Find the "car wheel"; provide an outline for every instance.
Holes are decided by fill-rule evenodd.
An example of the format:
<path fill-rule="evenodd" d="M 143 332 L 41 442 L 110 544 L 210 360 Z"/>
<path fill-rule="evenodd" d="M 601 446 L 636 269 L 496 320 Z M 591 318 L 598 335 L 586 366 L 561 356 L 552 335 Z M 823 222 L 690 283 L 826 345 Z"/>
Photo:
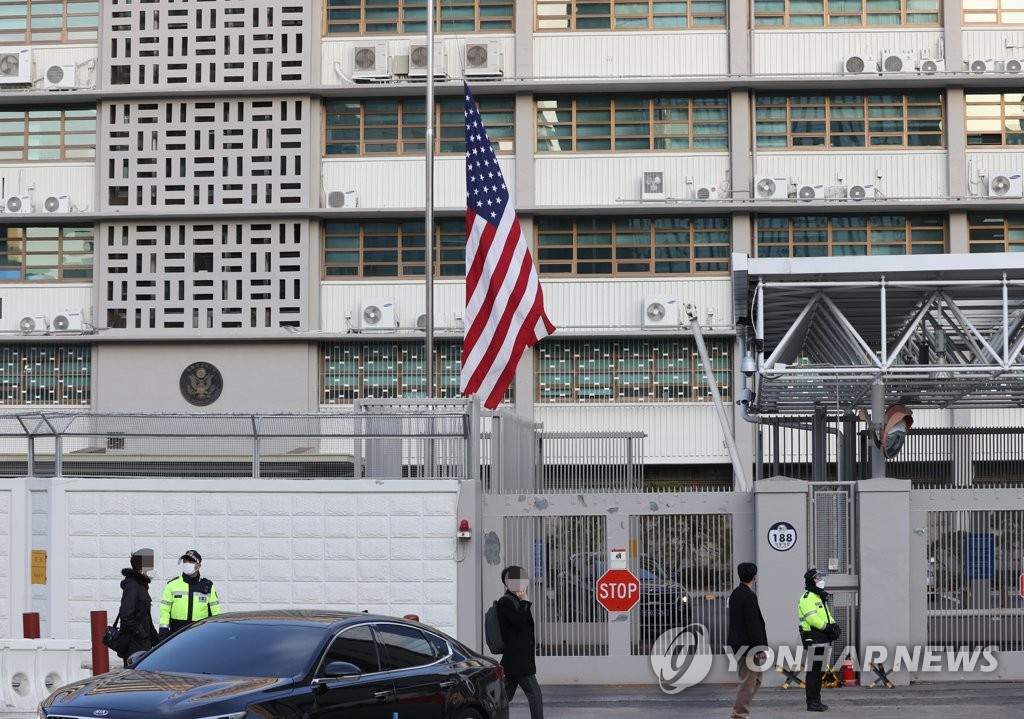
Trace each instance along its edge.
<path fill-rule="evenodd" d="M 454 719 L 481 719 L 480 713 L 473 709 L 468 708 L 464 708 L 457 712 Z"/>

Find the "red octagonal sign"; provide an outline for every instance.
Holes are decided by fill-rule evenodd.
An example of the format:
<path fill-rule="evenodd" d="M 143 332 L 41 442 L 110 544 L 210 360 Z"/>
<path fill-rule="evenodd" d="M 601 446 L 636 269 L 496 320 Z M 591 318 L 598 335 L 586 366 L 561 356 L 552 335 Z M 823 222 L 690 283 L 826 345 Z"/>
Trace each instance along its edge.
<path fill-rule="evenodd" d="M 639 581 L 632 572 L 626 569 L 612 569 L 605 572 L 598 580 L 596 586 L 596 599 L 608 612 L 628 612 L 640 601 L 640 585 Z"/>

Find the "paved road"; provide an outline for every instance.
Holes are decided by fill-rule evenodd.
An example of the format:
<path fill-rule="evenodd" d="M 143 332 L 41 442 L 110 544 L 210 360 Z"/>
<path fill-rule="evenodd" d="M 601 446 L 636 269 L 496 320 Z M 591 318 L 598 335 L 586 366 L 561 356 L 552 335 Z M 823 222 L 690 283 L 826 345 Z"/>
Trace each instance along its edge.
<path fill-rule="evenodd" d="M 865 719 L 991 719 L 1024 718 L 1024 684 L 996 682 L 919 684 L 891 689 L 875 688 L 836 688 L 823 690 L 823 701 L 831 708 L 823 715 L 832 719 L 839 717 Z M 550 719 L 675 719 L 682 717 L 729 718 L 735 693 L 734 686 L 700 686 L 689 688 L 674 696 L 665 695 L 656 687 L 546 686 L 545 691 L 545 715 Z M 755 698 L 751 715 L 752 719 L 792 719 L 796 716 L 819 716 L 805 712 L 803 689 L 765 688 Z M 510 719 L 529 719 L 529 710 L 524 696 L 519 693 L 513 701 Z"/>

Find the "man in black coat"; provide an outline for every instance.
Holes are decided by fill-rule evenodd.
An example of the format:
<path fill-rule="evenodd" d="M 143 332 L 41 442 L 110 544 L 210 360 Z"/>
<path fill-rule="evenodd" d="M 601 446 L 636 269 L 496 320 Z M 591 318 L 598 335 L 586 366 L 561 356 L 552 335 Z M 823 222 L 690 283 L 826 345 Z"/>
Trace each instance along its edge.
<path fill-rule="evenodd" d="M 729 616 L 727 641 L 736 658 L 739 684 L 731 718 L 736 719 L 746 719 L 749 715 L 750 704 L 762 681 L 763 665 L 767 653 L 762 649 L 767 647 L 766 627 L 754 589 L 757 576 L 757 567 L 754 563 L 742 562 L 737 567 L 740 583 L 731 594 L 728 607 Z"/>
<path fill-rule="evenodd" d="M 120 584 L 122 595 L 119 612 L 120 627 L 121 635 L 128 638 L 118 653 L 127 667 L 127 658 L 135 652 L 149 650 L 158 642 L 158 635 L 152 619 L 151 609 L 152 601 L 149 593 L 150 575 L 154 566 L 154 557 L 153 550 L 143 549 L 131 554 L 130 567 L 122 570 L 123 579 Z"/>
<path fill-rule="evenodd" d="M 498 600 L 497 612 L 504 648 L 500 663 L 504 669 L 506 694 L 510 703 L 518 687 L 522 687 L 529 702 L 531 719 L 543 719 L 542 692 L 536 678 L 534 619 L 531 610 L 532 603 L 527 599 L 529 577 L 525 569 L 514 565 L 505 568 L 500 576 L 507 592 Z"/>

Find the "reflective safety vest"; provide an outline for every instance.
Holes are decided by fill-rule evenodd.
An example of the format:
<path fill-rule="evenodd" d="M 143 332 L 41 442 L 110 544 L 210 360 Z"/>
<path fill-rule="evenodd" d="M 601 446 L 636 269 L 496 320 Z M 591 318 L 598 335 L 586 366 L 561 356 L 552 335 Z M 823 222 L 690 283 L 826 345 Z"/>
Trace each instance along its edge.
<path fill-rule="evenodd" d="M 209 594 L 203 594 L 198 591 L 199 580 L 190 584 L 179 575 L 168 582 L 164 590 L 160 607 L 159 626 L 164 627 L 170 626 L 173 631 L 190 623 L 221 613 L 215 587 L 211 584 Z"/>
<path fill-rule="evenodd" d="M 826 625 L 834 622 L 826 604 L 818 594 L 806 590 L 802 595 L 798 605 L 799 626 L 800 632 L 806 632 L 812 629 L 823 630 Z"/>

